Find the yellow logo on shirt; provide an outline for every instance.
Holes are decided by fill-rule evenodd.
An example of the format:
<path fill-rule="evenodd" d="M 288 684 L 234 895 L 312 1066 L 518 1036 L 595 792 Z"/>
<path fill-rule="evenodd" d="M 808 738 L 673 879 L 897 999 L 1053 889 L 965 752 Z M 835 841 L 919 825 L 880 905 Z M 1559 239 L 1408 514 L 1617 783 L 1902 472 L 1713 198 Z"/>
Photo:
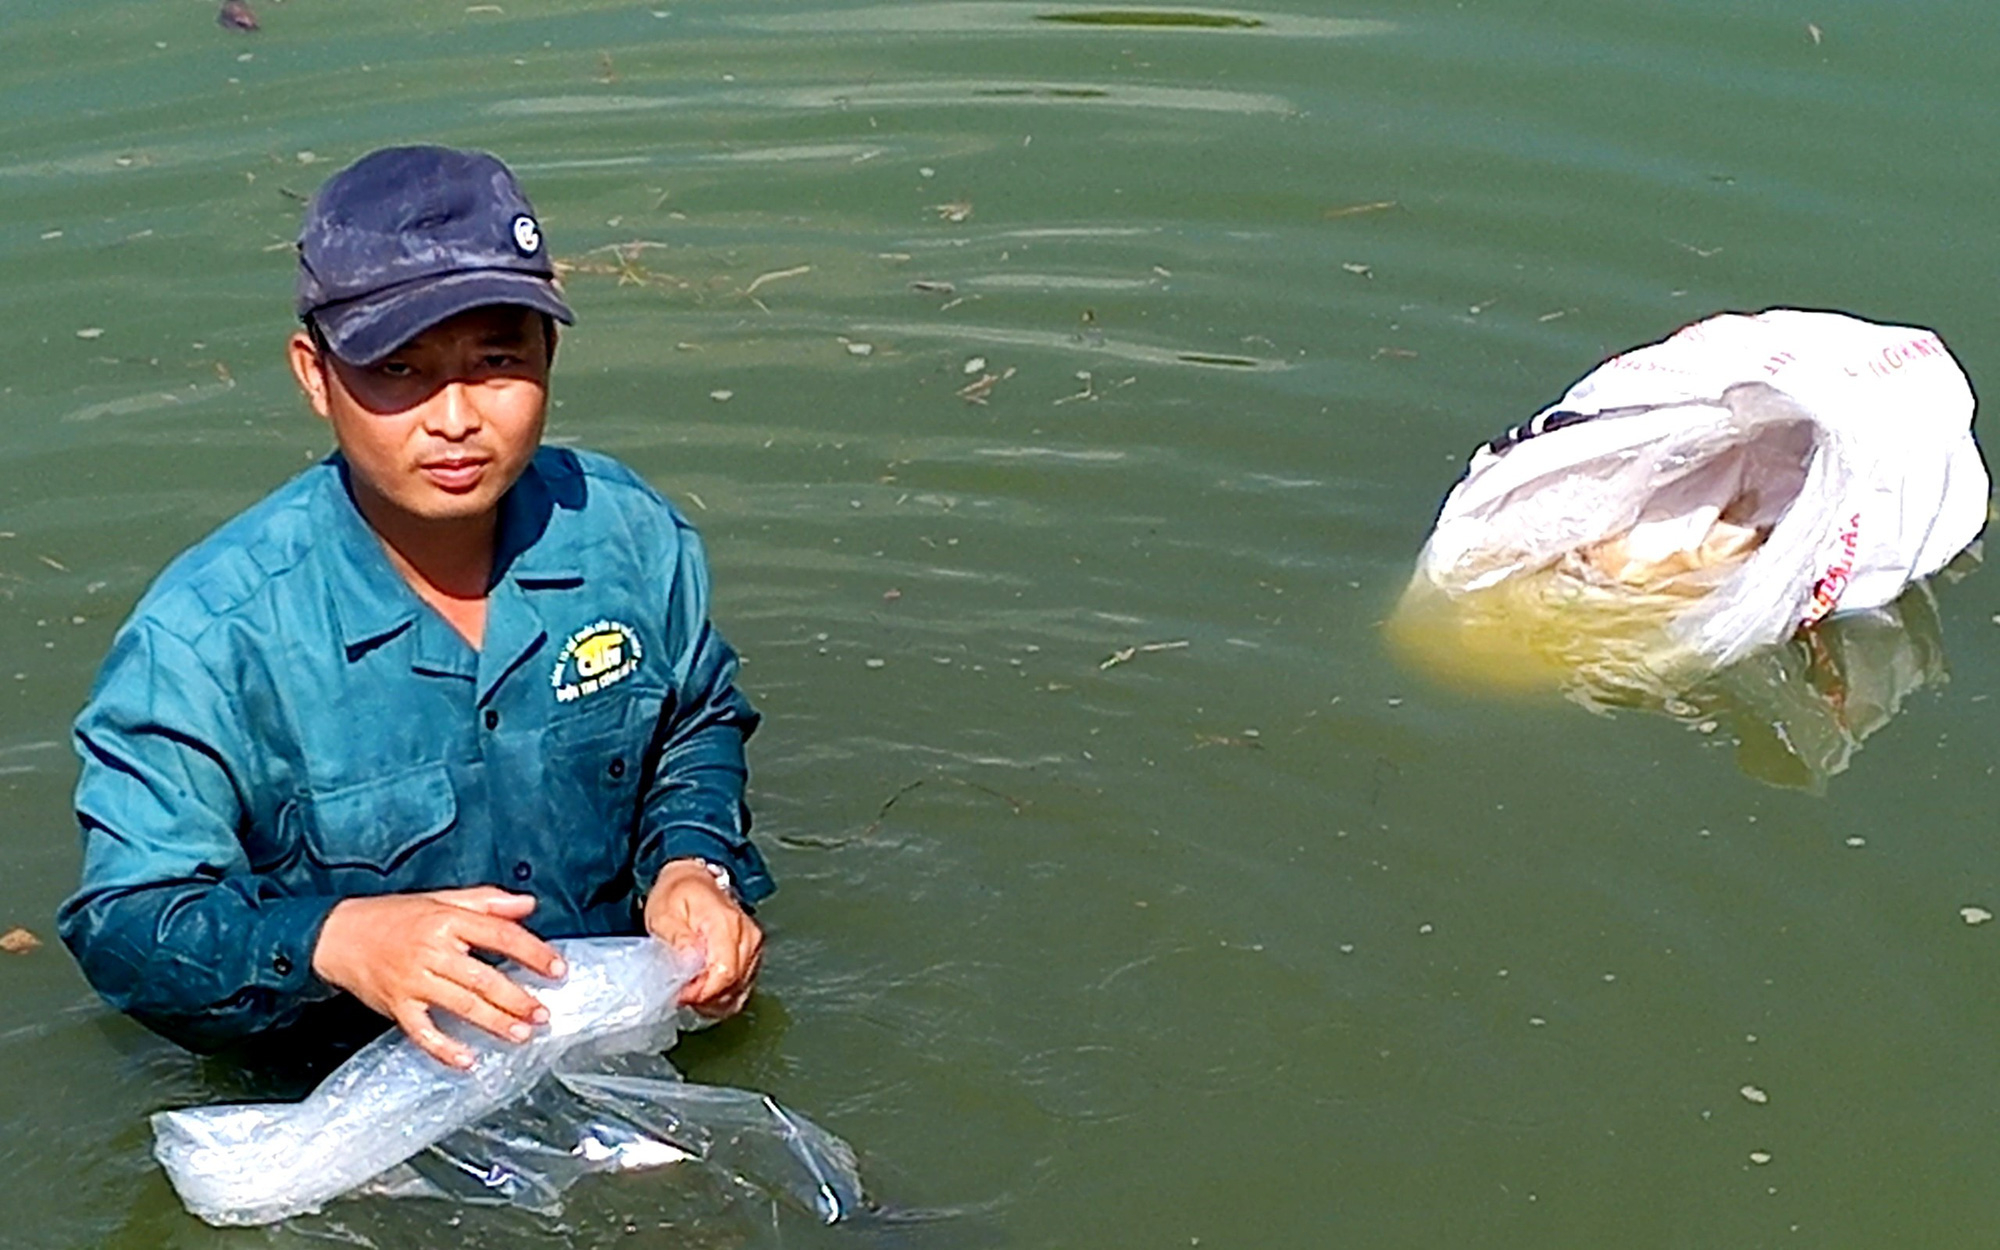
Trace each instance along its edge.
<path fill-rule="evenodd" d="M 635 631 L 628 625 L 606 619 L 595 622 L 572 634 L 563 645 L 552 670 L 551 681 L 557 701 L 566 703 L 602 690 L 630 676 L 637 668 L 643 656 L 643 649 Z"/>

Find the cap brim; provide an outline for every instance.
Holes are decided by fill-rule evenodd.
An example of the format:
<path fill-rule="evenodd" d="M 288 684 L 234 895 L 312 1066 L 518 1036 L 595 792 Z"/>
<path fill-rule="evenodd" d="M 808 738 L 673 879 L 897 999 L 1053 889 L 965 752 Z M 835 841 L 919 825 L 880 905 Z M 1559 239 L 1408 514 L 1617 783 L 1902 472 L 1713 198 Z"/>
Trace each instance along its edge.
<path fill-rule="evenodd" d="M 552 281 L 540 275 L 511 270 L 487 269 L 457 272 L 410 282 L 361 298 L 315 309 L 310 315 L 336 356 L 350 364 L 372 365 L 428 329 L 459 313 L 489 305 L 519 305 L 542 312 L 566 324 L 574 324 L 574 314 L 557 292 Z"/>

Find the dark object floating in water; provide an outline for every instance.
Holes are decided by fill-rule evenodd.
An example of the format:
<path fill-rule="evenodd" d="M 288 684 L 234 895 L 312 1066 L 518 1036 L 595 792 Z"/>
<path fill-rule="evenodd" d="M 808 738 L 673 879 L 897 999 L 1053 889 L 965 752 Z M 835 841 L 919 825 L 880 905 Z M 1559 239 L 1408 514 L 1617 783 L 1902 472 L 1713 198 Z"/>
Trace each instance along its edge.
<path fill-rule="evenodd" d="M 1265 23 L 1260 19 L 1228 14 L 1219 14 L 1180 10 L 1161 11 L 1113 9 L 1039 14 L 1036 20 L 1087 25 L 1153 27 L 1233 28 L 1242 29 L 1263 27 Z"/>
<path fill-rule="evenodd" d="M 224 0 L 217 15 L 217 24 L 227 29 L 249 32 L 260 29 L 260 23 L 244 0 Z"/>
<path fill-rule="evenodd" d="M 1091 99 L 1108 98 L 1111 92 L 1097 88 L 1028 87 L 1016 88 L 1005 88 L 975 89 L 972 94 L 983 97 L 1039 97 L 1069 99 Z"/>

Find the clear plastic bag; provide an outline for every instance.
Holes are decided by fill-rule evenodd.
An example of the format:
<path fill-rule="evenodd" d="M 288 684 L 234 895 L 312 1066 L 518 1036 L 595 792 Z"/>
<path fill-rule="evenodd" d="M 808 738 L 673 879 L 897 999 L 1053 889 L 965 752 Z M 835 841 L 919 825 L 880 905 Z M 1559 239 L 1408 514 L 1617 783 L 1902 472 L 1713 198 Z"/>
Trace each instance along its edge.
<path fill-rule="evenodd" d="M 348 1191 L 509 1203 L 545 1213 L 560 1210 L 560 1194 L 583 1175 L 698 1160 L 731 1170 L 734 1177 L 788 1198 L 829 1224 L 858 1209 L 864 1199 L 847 1145 L 757 1093 L 686 1084 L 660 1054 L 678 1038 L 677 994 L 700 966 L 653 939 L 566 939 L 552 943 L 569 965 L 565 979 L 551 983 L 511 964 L 506 970 L 546 1005 L 551 1018 L 527 1043 L 508 1043 L 440 1013 L 439 1024 L 476 1053 L 469 1071 L 449 1070 L 394 1031 L 362 1048 L 300 1103 L 202 1107 L 154 1115 L 155 1153 L 189 1212 L 215 1225 L 262 1225 L 313 1210 Z"/>

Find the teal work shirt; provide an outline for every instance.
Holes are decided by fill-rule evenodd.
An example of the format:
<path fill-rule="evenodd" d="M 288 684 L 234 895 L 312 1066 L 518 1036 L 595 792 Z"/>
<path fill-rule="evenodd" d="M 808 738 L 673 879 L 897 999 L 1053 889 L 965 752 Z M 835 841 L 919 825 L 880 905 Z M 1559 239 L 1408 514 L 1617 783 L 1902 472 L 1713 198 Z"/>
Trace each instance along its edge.
<path fill-rule="evenodd" d="M 492 884 L 538 899 L 526 926 L 545 937 L 637 933 L 644 892 L 666 860 L 693 855 L 726 867 L 746 903 L 774 888 L 763 860 L 748 838 L 744 744 L 758 716 L 735 686 L 736 655 L 709 624 L 703 550 L 691 526 L 629 469 L 602 455 L 544 447 L 502 503 L 483 645 L 476 651 L 403 582 L 352 501 L 338 455 L 308 470 L 173 562 L 120 630 L 75 730 L 82 767 L 75 800 L 85 848 L 80 890 L 59 909 L 59 930 L 93 985 L 113 1005 L 183 1045 L 210 1050 L 295 1021 L 312 1004 L 338 995 L 311 972 L 311 954 L 328 911 L 344 897 Z"/>

